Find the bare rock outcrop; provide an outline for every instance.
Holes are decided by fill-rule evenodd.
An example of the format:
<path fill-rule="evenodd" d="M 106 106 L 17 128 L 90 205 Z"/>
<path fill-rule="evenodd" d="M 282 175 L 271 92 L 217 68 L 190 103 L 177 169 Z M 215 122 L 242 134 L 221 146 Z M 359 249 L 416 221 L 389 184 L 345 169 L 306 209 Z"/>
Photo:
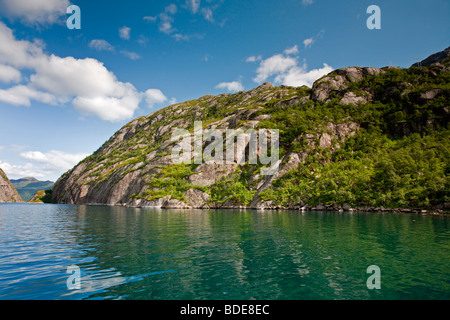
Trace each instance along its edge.
<path fill-rule="evenodd" d="M 21 197 L 17 191 L 11 183 L 6 175 L 2 169 L 0 167 L 0 203 L 8 203 L 23 202 L 22 198 Z"/>

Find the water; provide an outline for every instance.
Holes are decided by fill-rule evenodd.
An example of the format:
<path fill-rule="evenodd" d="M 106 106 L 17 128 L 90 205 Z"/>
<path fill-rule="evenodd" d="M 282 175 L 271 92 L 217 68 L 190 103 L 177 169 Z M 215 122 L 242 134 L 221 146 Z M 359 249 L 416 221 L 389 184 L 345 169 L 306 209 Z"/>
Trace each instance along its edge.
<path fill-rule="evenodd" d="M 450 217 L 393 214 L 301 212 L 294 211 L 196 210 L 165 210 L 94 206 L 3 204 L 0 207 L 0 299 L 244 299 L 300 299 L 450 299 L 450 293 Z M 369 276 L 366 272 L 369 265 L 378 265 L 381 271 L 381 290 L 369 290 L 365 284 Z M 67 266 L 77 265 L 81 272 L 81 289 L 69 290 L 67 286 Z"/>

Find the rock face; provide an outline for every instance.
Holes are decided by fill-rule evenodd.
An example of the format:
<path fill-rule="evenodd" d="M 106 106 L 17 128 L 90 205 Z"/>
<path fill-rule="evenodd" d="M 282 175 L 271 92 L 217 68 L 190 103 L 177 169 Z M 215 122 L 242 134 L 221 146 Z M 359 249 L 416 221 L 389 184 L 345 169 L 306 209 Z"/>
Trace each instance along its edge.
<path fill-rule="evenodd" d="M 6 203 L 23 202 L 22 198 L 20 196 L 17 191 L 11 183 L 6 175 L 0 167 L 0 203 Z"/>
<path fill-rule="evenodd" d="M 431 55 L 427 58 L 424 60 L 420 62 L 418 62 L 412 65 L 414 67 L 428 66 L 437 65 L 441 65 L 449 61 L 450 59 L 450 47 L 449 47 L 444 50 L 440 52 Z"/>
<path fill-rule="evenodd" d="M 278 161 L 278 171 L 272 175 L 260 174 L 268 165 L 251 165 L 247 162 L 241 165 L 236 159 L 230 163 L 217 163 L 203 156 L 202 162 L 195 165 L 175 165 L 171 156 L 177 142 L 172 139 L 173 133 L 182 132 L 178 137 L 190 139 L 195 136 L 195 121 L 202 121 L 203 130 L 223 134 L 229 130 L 270 128 L 284 119 L 274 120 L 274 110 L 286 112 L 286 117 L 295 116 L 295 106 L 308 106 L 312 109 L 331 103 L 347 108 L 357 108 L 362 105 L 409 94 L 417 103 L 426 107 L 436 98 L 445 98 L 448 93 L 438 88 L 427 88 L 422 92 L 411 92 L 411 84 L 389 81 L 381 94 L 364 84 L 366 79 L 372 79 L 376 84 L 376 79 L 394 68 L 388 67 L 380 69 L 376 68 L 351 67 L 336 70 L 316 81 L 312 88 L 304 87 L 274 86 L 270 83 L 265 83 L 253 90 L 215 96 L 210 95 L 170 106 L 133 120 L 118 131 L 94 153 L 62 176 L 53 186 L 53 201 L 60 203 L 77 204 L 101 204 L 176 208 L 240 207 L 243 203 L 252 208 L 265 208 L 275 206 L 274 201 L 260 198 L 261 192 L 272 187 L 274 182 L 304 164 L 309 155 L 319 153 L 327 156 L 319 161 L 328 162 L 347 140 L 357 134 L 366 123 L 360 123 L 351 116 L 339 119 L 332 117 L 318 120 L 314 126 L 307 130 L 300 130 L 284 145 Z M 209 139 L 206 134 L 200 143 L 201 150 L 218 145 L 215 137 Z M 233 147 L 249 153 L 249 140 L 239 141 Z M 222 195 L 219 190 L 225 186 L 230 190 L 235 190 L 240 196 Z M 415 128 L 401 127 L 399 134 L 413 132 Z M 439 110 L 441 118 L 448 116 L 448 109 Z M 196 155 L 195 143 L 189 160 L 193 160 Z M 236 175 L 240 177 L 240 182 L 229 180 Z M 222 143 L 224 152 L 231 147 Z M 241 181 L 248 190 L 240 188 Z M 292 148 L 300 144 L 301 148 Z"/>

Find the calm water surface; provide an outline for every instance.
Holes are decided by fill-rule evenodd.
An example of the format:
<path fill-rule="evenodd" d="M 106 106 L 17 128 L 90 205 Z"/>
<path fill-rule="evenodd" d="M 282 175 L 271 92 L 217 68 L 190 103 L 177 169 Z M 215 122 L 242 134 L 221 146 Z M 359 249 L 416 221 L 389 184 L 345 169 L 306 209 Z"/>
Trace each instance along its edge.
<path fill-rule="evenodd" d="M 450 217 L 391 214 L 299 212 L 295 211 L 177 210 L 140 209 L 100 206 L 1 204 L 0 209 L 0 299 L 257 299 L 450 299 Z M 368 290 L 366 284 L 369 275 L 366 271 L 371 264 L 381 268 L 381 290 Z M 69 290 L 67 286 L 67 266 L 78 265 L 81 271 L 81 289 Z"/>

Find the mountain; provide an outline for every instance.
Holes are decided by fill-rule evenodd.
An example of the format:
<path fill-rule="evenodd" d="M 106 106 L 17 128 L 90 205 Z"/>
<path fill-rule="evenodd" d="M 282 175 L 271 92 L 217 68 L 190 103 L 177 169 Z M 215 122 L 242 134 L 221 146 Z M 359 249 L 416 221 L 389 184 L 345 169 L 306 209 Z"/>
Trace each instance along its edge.
<path fill-rule="evenodd" d="M 18 193 L 17 191 L 11 183 L 6 175 L 0 167 L 0 203 L 20 202 L 24 202 L 23 201 L 21 197 Z"/>
<path fill-rule="evenodd" d="M 52 189 L 55 182 L 49 181 L 40 181 L 33 177 L 24 177 L 26 178 L 15 179 L 11 179 L 11 182 L 21 196 L 24 201 L 28 201 L 34 196 L 37 191 L 44 190 Z"/>
<path fill-rule="evenodd" d="M 58 180 L 53 189 L 53 200 L 60 203 L 83 204 L 103 204 L 137 206 L 157 206 L 165 208 L 228 208 L 233 207 L 339 209 L 359 208 L 368 210 L 372 208 L 417 208 L 421 210 L 447 210 L 449 206 L 449 161 L 450 157 L 448 121 L 449 115 L 450 67 L 447 49 L 407 69 L 392 67 L 377 68 L 365 67 L 349 67 L 336 70 L 316 81 L 311 88 L 282 86 L 278 87 L 265 83 L 254 89 L 233 94 L 207 95 L 198 99 L 172 105 L 132 121 L 120 129 L 93 154 L 82 161 Z M 279 155 L 279 161 L 254 163 L 250 161 L 252 146 L 248 141 L 238 140 L 233 148 L 220 137 L 229 129 L 253 129 L 279 129 L 279 150 L 272 150 L 270 156 Z M 189 142 L 195 141 L 196 133 L 195 121 L 202 121 L 202 129 L 216 129 L 215 138 L 197 144 L 188 164 L 174 164 L 171 154 L 181 145 L 171 139 L 176 130 L 184 129 L 183 136 Z M 246 162 L 214 163 L 207 158 L 220 154 L 220 150 L 245 150 Z M 279 170 L 270 176 L 263 171 L 276 162 Z M 269 147 L 278 137 L 269 134 L 267 139 Z M 255 149 L 261 160 L 264 149 Z"/>

